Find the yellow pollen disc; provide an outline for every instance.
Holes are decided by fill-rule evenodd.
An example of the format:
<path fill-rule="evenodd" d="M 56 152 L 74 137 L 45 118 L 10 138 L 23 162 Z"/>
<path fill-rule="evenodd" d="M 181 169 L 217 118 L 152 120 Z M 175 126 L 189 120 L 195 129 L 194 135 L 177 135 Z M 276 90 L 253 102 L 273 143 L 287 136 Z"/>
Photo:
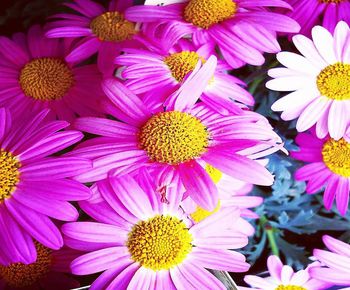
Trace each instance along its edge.
<path fill-rule="evenodd" d="M 5 151 L 2 148 L 0 151 L 0 202 L 7 198 L 9 198 L 14 191 L 18 182 L 19 182 L 19 178 L 20 174 L 19 169 L 21 166 L 20 162 L 17 159 L 12 153 Z"/>
<path fill-rule="evenodd" d="M 289 285 L 280 285 L 276 288 L 274 289 L 277 290 L 307 290 L 307 289 L 301 286 Z"/>
<path fill-rule="evenodd" d="M 219 23 L 232 17 L 236 13 L 237 9 L 237 5 L 234 1 L 230 0 L 190 0 L 185 8 L 184 13 L 184 19 L 192 24 L 201 28 L 207 29 L 213 25 Z"/>
<path fill-rule="evenodd" d="M 0 277 L 5 280 L 8 285 L 15 288 L 19 288 L 33 285 L 35 283 L 46 276 L 46 274 L 50 271 L 52 259 L 51 256 L 51 250 L 36 242 L 37 256 L 37 261 L 31 264 L 25 265 L 27 264 L 17 263 L 11 264 L 8 266 L 0 266 Z"/>
<path fill-rule="evenodd" d="M 215 213 L 219 211 L 221 207 L 221 205 L 220 200 L 217 205 L 213 211 L 208 211 L 198 206 L 197 207 L 195 211 L 190 215 L 195 222 L 197 223 L 201 221 Z"/>
<path fill-rule="evenodd" d="M 126 20 L 123 15 L 116 11 L 114 12 L 107 12 L 94 18 L 90 24 L 90 27 L 93 33 L 101 40 L 106 41 L 110 41 L 114 42 L 123 41 L 129 39 L 136 33 L 135 28 L 135 24 Z"/>
<path fill-rule="evenodd" d="M 322 152 L 323 160 L 326 166 L 333 172 L 344 177 L 350 177 L 350 144 L 343 139 L 341 139 L 338 141 L 331 139 L 330 138 L 323 146 Z"/>
<path fill-rule="evenodd" d="M 215 184 L 216 184 L 221 180 L 222 176 L 222 172 L 217 169 L 214 167 L 208 164 L 207 164 L 205 168 L 206 171 L 209 175 Z"/>
<path fill-rule="evenodd" d="M 190 51 L 182 51 L 184 52 L 175 53 L 170 55 L 164 59 L 164 62 L 169 68 L 173 77 L 179 82 L 182 82 L 186 75 L 192 71 L 193 71 L 197 64 L 200 59 L 204 64 L 206 60 L 199 56 L 196 52 Z"/>
<path fill-rule="evenodd" d="M 199 119 L 187 113 L 175 111 L 168 112 L 162 112 L 157 114 L 150 118 L 140 130 L 139 137 L 139 145 L 141 149 L 145 150 L 152 161 L 171 164 L 177 164 L 189 161 L 200 156 L 205 152 L 206 152 L 209 141 L 209 135 L 206 128 Z"/>
<path fill-rule="evenodd" d="M 146 221 L 141 221 L 134 225 L 128 236 L 127 244 L 126 244 L 133 260 L 140 263 L 143 267 L 151 269 L 155 271 L 163 270 L 167 270 L 181 263 L 192 250 L 192 236 L 183 222 L 176 217 L 158 215 Z"/>
<path fill-rule="evenodd" d="M 334 100 L 346 100 L 350 99 L 350 64 L 336 63 L 337 64 L 330 65 L 323 69 L 320 73 L 317 78 L 317 85 L 318 89 L 322 95 Z"/>
<path fill-rule="evenodd" d="M 73 74 L 71 70 L 63 60 L 56 58 L 37 58 L 26 64 L 22 70 L 21 70 L 19 79 L 20 85 L 25 95 L 41 101 L 50 101 L 62 98 L 72 86 L 74 82 Z"/>

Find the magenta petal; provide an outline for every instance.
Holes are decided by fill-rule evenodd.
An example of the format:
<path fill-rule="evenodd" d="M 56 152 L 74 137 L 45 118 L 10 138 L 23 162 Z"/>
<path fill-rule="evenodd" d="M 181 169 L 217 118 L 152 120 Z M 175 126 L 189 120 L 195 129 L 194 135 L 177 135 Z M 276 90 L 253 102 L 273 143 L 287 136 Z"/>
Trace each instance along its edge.
<path fill-rule="evenodd" d="M 79 214 L 75 207 L 69 203 L 65 201 L 61 201 L 54 199 L 49 199 L 45 196 L 40 196 L 35 194 L 31 194 L 26 192 L 22 192 L 18 189 L 14 195 L 13 193 L 13 198 L 17 201 L 26 206 L 40 213 L 59 220 L 66 221 L 77 221 Z"/>
<path fill-rule="evenodd" d="M 199 165 L 196 161 L 192 161 L 179 165 L 180 176 L 185 188 L 186 188 L 187 192 L 196 203 L 201 207 L 207 210 L 211 211 L 217 206 L 218 202 L 218 192 L 216 187 L 213 181 L 203 167 Z"/>
<path fill-rule="evenodd" d="M 11 216 L 11 215 L 7 210 L 5 206 L 2 206 L 0 210 L 0 233 L 1 231 L 0 241 L 2 246 L 0 252 L 1 260 L 3 260 L 4 264 L 16 262 L 31 263 L 35 261 L 37 257 L 35 248 L 34 243 L 32 239 L 18 224 Z"/>
<path fill-rule="evenodd" d="M 73 157 L 60 157 L 58 158 L 48 158 L 44 160 L 31 163 L 21 168 L 21 177 L 23 180 L 38 181 L 42 180 L 59 179 L 63 178 L 70 177 L 80 174 L 87 171 L 92 168 L 92 162 L 86 159 L 79 158 Z"/>
<path fill-rule="evenodd" d="M 87 275 L 100 272 L 108 269 L 113 268 L 119 264 L 119 260 L 130 255 L 126 247 L 113 247 L 111 248 L 107 248 L 88 253 L 81 256 L 75 259 L 71 264 L 72 273 L 76 275 Z"/>
<path fill-rule="evenodd" d="M 46 216 L 28 208 L 15 200 L 16 199 L 7 199 L 5 202 L 7 207 L 17 222 L 35 239 L 42 244 L 52 249 L 57 250 L 63 246 L 63 240 L 61 234 L 58 229 L 50 219 Z"/>
<path fill-rule="evenodd" d="M 76 46 L 66 57 L 65 60 L 69 63 L 79 62 L 88 58 L 98 51 L 99 48 L 101 44 L 99 40 L 95 37 L 93 37 L 85 39 L 78 44 Z"/>
<path fill-rule="evenodd" d="M 127 289 L 127 287 L 129 284 L 135 273 L 138 269 L 141 266 L 137 263 L 133 263 L 124 269 L 109 285 L 106 289 L 107 290 L 123 289 Z"/>
<path fill-rule="evenodd" d="M 74 222 L 62 225 L 62 232 L 67 236 L 71 238 L 76 239 L 88 243 L 111 243 L 115 245 L 123 245 L 127 238 L 128 231 L 125 230 L 113 225 L 104 224 L 95 222 Z"/>
<path fill-rule="evenodd" d="M 245 272 L 249 269 L 250 265 L 245 262 L 245 256 L 239 253 L 229 250 L 214 250 L 214 249 L 194 247 L 192 251 L 194 261 L 196 265 L 199 265 L 205 268 L 219 270 L 223 271 L 238 272 Z"/>
<path fill-rule="evenodd" d="M 125 257 L 118 259 L 118 265 L 117 265 L 110 269 L 104 272 L 96 279 L 92 285 L 91 284 L 90 290 L 97 290 L 106 289 L 109 284 L 126 268 L 133 264 L 133 260 L 132 262 L 129 257 Z"/>
<path fill-rule="evenodd" d="M 124 175 L 119 178 L 109 178 L 109 181 L 115 193 L 126 208 L 135 216 L 142 220 L 152 215 L 153 211 L 148 197 L 144 191 L 140 187 L 134 179 L 128 175 Z"/>
<path fill-rule="evenodd" d="M 233 153 L 223 151 L 215 150 L 211 150 L 202 156 L 202 159 L 221 171 L 226 174 L 243 181 L 254 184 L 260 185 L 264 185 L 269 186 L 273 184 L 274 179 L 270 172 L 265 168 L 257 162 L 246 157 Z"/>

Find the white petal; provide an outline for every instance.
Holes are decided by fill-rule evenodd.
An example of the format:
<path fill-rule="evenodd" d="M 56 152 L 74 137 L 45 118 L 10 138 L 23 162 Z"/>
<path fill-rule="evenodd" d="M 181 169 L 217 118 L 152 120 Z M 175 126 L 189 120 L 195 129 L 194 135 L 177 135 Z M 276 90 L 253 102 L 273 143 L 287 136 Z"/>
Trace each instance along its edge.
<path fill-rule="evenodd" d="M 332 64 L 337 62 L 337 59 L 335 55 L 333 44 L 333 37 L 330 32 L 326 29 L 320 26 L 315 26 L 312 30 L 312 35 L 314 43 L 318 51 L 327 63 Z"/>
<path fill-rule="evenodd" d="M 316 76 L 321 72 L 320 68 L 315 67 L 311 62 L 304 57 L 292 52 L 281 52 L 277 54 L 277 58 L 280 63 L 289 68 L 296 71 L 308 74 L 309 75 Z"/>

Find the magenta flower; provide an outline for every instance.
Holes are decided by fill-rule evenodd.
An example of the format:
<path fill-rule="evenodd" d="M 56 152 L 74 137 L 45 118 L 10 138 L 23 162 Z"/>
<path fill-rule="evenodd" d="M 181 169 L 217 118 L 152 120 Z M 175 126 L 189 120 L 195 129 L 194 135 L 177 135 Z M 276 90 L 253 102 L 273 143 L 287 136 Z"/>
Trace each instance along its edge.
<path fill-rule="evenodd" d="M 68 202 L 90 198 L 90 189 L 81 184 L 68 178 L 91 168 L 91 162 L 83 158 L 73 157 L 49 157 L 49 156 L 74 144 L 83 138 L 83 133 L 75 131 L 58 131 L 70 125 L 63 121 L 45 121 L 48 110 L 37 113 L 33 118 L 22 116 L 20 121 L 12 120 L 11 115 L 6 109 L 0 109 L 0 236 L 0 265 L 6 265 L 17 262 L 33 263 L 37 256 L 33 238 L 48 248 L 56 250 L 63 246 L 63 240 L 60 232 L 50 218 L 63 221 L 75 221 L 78 217 L 78 211 Z"/>
<path fill-rule="evenodd" d="M 324 235 L 323 237 L 323 241 L 329 251 L 318 249 L 314 249 L 313 254 L 325 267 L 316 267 L 311 270 L 311 276 L 315 278 L 335 285 L 350 286 L 350 245 L 331 237 L 332 236 Z"/>
<path fill-rule="evenodd" d="M 68 290 L 79 287 L 81 285 L 77 281 L 67 274 L 70 273 L 70 264 L 72 260 L 79 256 L 81 253 L 72 249 L 64 248 L 57 251 L 53 251 L 36 242 L 35 245 L 37 252 L 37 257 L 36 261 L 30 264 L 14 263 L 7 266 L 0 265 L 0 289 L 7 290 L 35 290 L 39 289 L 46 290 Z"/>
<path fill-rule="evenodd" d="M 124 16 L 124 10 L 132 5 L 133 0 L 111 0 L 107 9 L 100 4 L 90 0 L 74 0 L 73 3 L 64 3 L 81 15 L 63 13 L 55 15 L 51 17 L 58 19 L 48 24 L 49 29 L 45 36 L 52 38 L 81 38 L 72 51 L 66 57 L 66 61 L 72 62 L 84 60 L 91 56 L 97 52 L 104 52 L 103 55 L 108 57 L 108 53 L 114 53 L 114 51 L 120 51 L 132 38 L 136 32 L 135 23 L 128 21 Z M 98 65 L 101 69 L 107 64 L 104 64 L 105 59 L 99 57 L 98 61 Z"/>
<path fill-rule="evenodd" d="M 293 37 L 293 42 L 303 56 L 297 54 L 292 52 L 282 52 L 277 54 L 277 58 L 285 68 L 272 68 L 268 73 L 274 79 L 267 82 L 266 86 L 270 89 L 277 91 L 294 91 L 276 101 L 272 106 L 273 111 L 283 111 L 281 118 L 285 120 L 290 120 L 298 118 L 296 128 L 300 132 L 306 131 L 316 124 L 316 133 L 319 138 L 323 138 L 329 133 L 331 137 L 337 140 L 343 137 L 350 122 L 350 54 L 348 48 L 350 44 L 350 33 L 349 26 L 344 22 L 339 22 L 333 35 L 327 30 L 320 26 L 313 27 L 311 40 L 302 35 L 297 35 Z"/>
<path fill-rule="evenodd" d="M 172 39 L 178 39 L 184 36 L 191 35 L 193 40 L 196 45 L 207 44 L 217 45 L 225 60 L 234 68 L 240 67 L 247 63 L 254 65 L 260 65 L 264 63 L 263 52 L 275 53 L 281 50 L 276 38 L 276 32 L 298 32 L 300 28 L 297 22 L 286 16 L 266 9 L 265 7 L 276 7 L 291 8 L 286 2 L 279 0 L 260 1 L 228 0 L 180 0 L 181 3 L 171 4 L 163 6 L 135 6 L 127 9 L 125 13 L 127 19 L 138 22 L 145 23 L 151 23 L 157 26 L 166 25 L 166 29 L 171 32 Z M 165 2 L 166 5 L 168 1 L 158 1 L 158 3 Z"/>
<path fill-rule="evenodd" d="M 130 172 L 146 167 L 153 169 L 155 176 L 162 175 L 164 179 L 163 186 L 169 185 L 166 179 L 174 175 L 179 175 L 188 193 L 197 204 L 208 210 L 214 209 L 218 201 L 217 188 L 205 170 L 198 162 L 202 161 L 215 167 L 226 174 L 247 182 L 263 185 L 270 185 L 274 182 L 272 175 L 261 165 L 253 159 L 270 154 L 282 148 L 281 140 L 264 117 L 250 111 L 242 111 L 240 115 L 223 116 L 212 110 L 202 103 L 195 104 L 212 75 L 205 70 L 200 70 L 197 75 L 189 79 L 179 90 L 165 108 L 150 110 L 145 103 L 119 82 L 113 79 L 105 80 L 102 86 L 112 103 L 106 110 L 120 121 L 98 118 L 80 118 L 75 123 L 76 128 L 102 137 L 90 140 L 86 142 L 69 154 L 73 156 L 83 156 L 93 160 L 93 169 L 77 175 L 76 179 L 82 182 L 90 182 L 105 179 L 109 171 L 114 170 L 114 175 L 123 172 Z"/>
<path fill-rule="evenodd" d="M 246 272 L 249 267 L 243 255 L 227 249 L 237 249 L 246 245 L 248 241 L 247 237 L 238 231 L 230 230 L 225 230 L 230 222 L 239 216 L 239 210 L 232 211 L 228 210 L 216 214 L 197 224 L 193 225 L 178 207 L 183 195 L 177 186 L 169 188 L 167 197 L 168 203 L 161 202 L 161 195 L 155 191 L 153 177 L 147 173 L 142 176 L 142 181 L 138 183 L 128 175 L 110 179 L 97 183 L 92 199 L 81 203 L 82 208 L 98 221 L 95 222 L 78 222 L 65 224 L 62 228 L 67 246 L 91 252 L 79 257 L 72 262 L 71 267 L 73 274 L 80 275 L 85 275 L 104 271 L 91 286 L 90 290 L 135 289 L 205 289 L 209 284 L 211 289 L 226 289 L 224 285 L 205 269 L 214 269 L 235 272 Z"/>
<path fill-rule="evenodd" d="M 342 20 L 350 24 L 350 4 L 348 0 L 285 0 L 294 8 L 287 14 L 294 19 L 300 24 L 301 28 L 300 33 L 309 36 L 312 28 L 316 25 L 321 25 L 326 28 L 327 28 L 332 34 L 338 22 Z"/>
<path fill-rule="evenodd" d="M 0 53 L 2 57 L 0 63 L 1 78 L 0 83 L 0 105 L 9 108 L 15 114 L 19 116 L 28 112 L 35 110 L 41 110 L 46 108 L 50 108 L 53 115 L 62 120 L 71 121 L 78 115 L 83 116 L 95 116 L 101 113 L 99 102 L 101 95 L 100 83 L 101 77 L 96 65 L 83 65 L 77 66 L 75 62 L 67 61 L 64 59 L 69 51 L 69 41 L 64 43 L 59 40 L 46 39 L 40 26 L 37 25 L 30 28 L 27 35 L 20 33 L 14 35 L 12 39 L 4 37 L 0 37 Z"/>
<path fill-rule="evenodd" d="M 168 37 L 165 35 L 161 37 L 148 40 L 143 36 L 137 38 L 144 43 L 144 49 L 126 49 L 126 54 L 121 55 L 116 58 L 116 63 L 125 67 L 120 75 L 126 80 L 125 85 L 135 93 L 143 95 L 142 99 L 150 106 L 162 106 L 168 96 L 180 87 L 187 75 L 196 69 L 198 62 L 205 64 L 211 55 L 216 55 L 214 47 L 207 44 L 197 48 L 188 40 L 179 40 L 176 45 L 170 48 L 168 47 L 169 43 Z M 224 61 L 219 60 L 212 79 L 209 82 L 200 98 L 208 106 L 222 114 L 238 113 L 242 102 L 244 105 L 254 105 L 254 99 L 246 90 L 242 88 L 245 84 L 240 80 L 228 74 L 227 70 L 231 68 Z M 233 100 L 240 102 L 236 103 Z"/>
<path fill-rule="evenodd" d="M 292 268 L 287 265 L 283 265 L 280 259 L 276 256 L 270 256 L 267 261 L 267 265 L 270 277 L 263 278 L 258 276 L 248 275 L 245 276 L 244 281 L 251 286 L 251 288 L 239 287 L 242 290 L 248 289 L 271 290 L 318 290 L 329 289 L 330 284 L 319 280 L 310 276 L 310 271 L 316 267 L 317 267 L 318 263 L 314 263 L 308 266 L 305 270 L 301 270 L 295 273 Z"/>
<path fill-rule="evenodd" d="M 343 216 L 348 211 L 350 184 L 350 144 L 344 139 L 337 140 L 327 137 L 319 139 L 315 136 L 314 129 L 310 133 L 301 133 L 297 136 L 296 141 L 300 148 L 299 152 L 291 152 L 291 156 L 308 164 L 297 170 L 295 174 L 295 179 L 308 182 L 306 189 L 306 193 L 313 194 L 325 187 L 323 199 L 325 207 L 329 210 L 332 206 L 334 199 L 336 199 L 337 208 Z"/>

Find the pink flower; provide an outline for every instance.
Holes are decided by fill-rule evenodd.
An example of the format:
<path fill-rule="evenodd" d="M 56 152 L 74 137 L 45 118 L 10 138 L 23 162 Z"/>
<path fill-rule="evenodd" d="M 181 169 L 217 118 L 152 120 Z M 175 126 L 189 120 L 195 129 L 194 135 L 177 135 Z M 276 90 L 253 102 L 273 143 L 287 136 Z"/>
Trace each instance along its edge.
<path fill-rule="evenodd" d="M 350 245 L 331 237 L 332 236 L 324 235 L 323 237 L 323 241 L 326 246 L 330 251 L 323 250 L 319 249 L 314 249 L 313 254 L 325 267 L 316 267 L 311 269 L 311 276 L 315 278 L 335 285 L 350 286 Z"/>
<path fill-rule="evenodd" d="M 333 33 L 334 30 L 337 23 L 342 20 L 350 24 L 350 4 L 348 0 L 285 0 L 294 8 L 287 14 L 291 17 L 296 20 L 300 24 L 301 28 L 300 33 L 309 36 L 312 28 L 316 25 L 321 25 L 326 28 Z"/>
<path fill-rule="evenodd" d="M 127 9 L 125 13 L 126 17 L 132 21 L 150 24 L 157 26 L 166 26 L 173 39 L 178 39 L 187 35 L 191 35 L 195 45 L 208 44 L 217 45 L 225 60 L 234 68 L 240 67 L 247 63 L 254 65 L 260 65 L 264 63 L 263 52 L 275 53 L 281 50 L 276 38 L 276 32 L 298 32 L 300 28 L 297 22 L 286 16 L 278 13 L 272 12 L 264 7 L 274 7 L 291 8 L 286 2 L 279 0 L 258 1 L 232 0 L 180 0 L 175 4 L 171 4 L 163 6 L 135 6 Z M 164 2 L 166 5 L 168 1 L 158 1 L 159 3 Z"/>
<path fill-rule="evenodd" d="M 67 248 L 63 248 L 57 251 L 53 251 L 36 242 L 35 245 L 37 252 L 37 257 L 36 261 L 30 264 L 14 263 L 7 266 L 0 265 L 0 288 L 6 290 L 16 290 L 20 289 L 25 290 L 35 290 L 39 289 L 46 290 L 69 290 L 80 286 L 79 282 L 73 279 L 70 275 L 66 275 L 71 273 L 70 262 L 81 254 L 77 251 Z"/>
<path fill-rule="evenodd" d="M 275 79 L 268 81 L 266 85 L 269 89 L 280 91 L 294 91 L 276 101 L 272 106 L 273 111 L 283 111 L 281 118 L 285 120 L 290 120 L 298 118 L 296 128 L 300 133 L 307 130 L 316 124 L 316 133 L 319 138 L 323 138 L 329 133 L 331 137 L 337 140 L 343 137 L 350 122 L 350 53 L 348 48 L 350 44 L 350 31 L 348 25 L 344 22 L 339 22 L 333 35 L 323 27 L 317 26 L 313 28 L 312 33 L 313 41 L 302 35 L 293 36 L 293 42 L 303 56 L 290 52 L 282 52 L 277 55 L 277 59 L 287 68 L 275 68 L 268 71 L 269 75 Z"/>
<path fill-rule="evenodd" d="M 243 290 L 248 289 L 271 290 L 286 290 L 290 289 L 297 290 L 318 290 L 329 289 L 330 284 L 319 280 L 310 276 L 310 271 L 319 264 L 315 263 L 308 266 L 305 270 L 301 270 L 295 273 L 292 268 L 287 265 L 283 265 L 280 259 L 276 256 L 270 256 L 267 261 L 267 265 L 270 277 L 262 278 L 258 276 L 248 275 L 245 276 L 244 281 L 251 286 L 251 288 L 239 287 L 239 289 Z"/>
<path fill-rule="evenodd" d="M 139 183 L 130 176 L 125 175 L 99 182 L 94 187 L 94 194 L 91 200 L 81 202 L 82 209 L 98 221 L 94 222 L 78 222 L 65 224 L 62 229 L 68 246 L 90 252 L 79 257 L 72 262 L 71 267 L 73 274 L 82 275 L 103 272 L 91 286 L 90 290 L 135 289 L 143 289 L 147 290 L 158 289 L 205 289 L 209 285 L 211 289 L 226 289 L 224 285 L 205 269 L 212 269 L 236 272 L 246 272 L 249 267 L 242 254 L 227 249 L 237 249 L 247 245 L 248 238 L 237 230 L 227 230 L 227 224 L 239 217 L 239 210 L 226 210 L 216 214 L 197 224 L 193 225 L 178 207 L 183 195 L 177 186 L 168 189 L 168 203 L 161 202 L 161 197 L 156 190 L 153 177 L 145 171 Z"/>
<path fill-rule="evenodd" d="M 206 44 L 196 48 L 191 41 L 182 39 L 177 42 L 177 44 L 169 48 L 169 37 L 165 34 L 157 38 L 147 40 L 142 34 L 137 39 L 143 42 L 144 47 L 141 49 L 126 49 L 126 54 L 121 55 L 116 58 L 116 63 L 125 67 L 122 71 L 121 76 L 126 79 L 125 84 L 130 90 L 137 94 L 143 94 L 142 99 L 150 106 L 161 106 L 169 95 L 179 88 L 188 74 L 198 68 L 198 63 L 206 63 L 209 59 L 211 55 L 216 55 L 214 47 L 210 45 Z M 254 99 L 246 90 L 242 88 L 245 84 L 240 80 L 228 74 L 227 70 L 231 68 L 223 61 L 219 60 L 212 77 L 200 98 L 208 106 L 222 114 L 236 113 L 240 111 L 239 107 L 243 104 L 252 106 L 254 103 Z"/>
<path fill-rule="evenodd" d="M 81 132 L 65 130 L 59 131 L 70 125 L 64 121 L 49 121 L 45 120 L 48 110 L 40 112 L 33 117 L 22 116 L 20 120 L 13 120 L 8 110 L 0 108 L 0 236 L 0 265 L 6 265 L 17 262 L 28 264 L 36 261 L 37 255 L 33 240 L 34 239 L 47 248 L 57 250 L 63 246 L 63 240 L 60 232 L 52 219 L 64 221 L 75 221 L 78 217 L 78 211 L 68 202 L 86 199 L 90 197 L 90 189 L 79 183 L 68 178 L 91 168 L 91 162 L 87 159 L 75 157 L 49 157 L 52 155 L 80 141 L 84 137 Z"/>
<path fill-rule="evenodd" d="M 61 120 L 72 121 L 77 115 L 82 116 L 95 116 L 101 113 L 99 101 L 103 95 L 100 88 L 101 77 L 96 65 L 81 65 L 77 66 L 77 63 L 65 60 L 65 56 L 69 53 L 69 41 L 64 42 L 45 38 L 42 29 L 37 25 L 30 28 L 27 35 L 20 33 L 14 35 L 12 39 L 4 37 L 0 37 L 0 55 L 1 53 L 0 69 L 2 77 L 0 81 L 0 107 L 5 106 L 18 116 L 34 110 L 42 110 L 46 108 L 50 108 L 54 116 Z"/>
<path fill-rule="evenodd" d="M 306 193 L 313 194 L 325 187 L 323 199 L 326 209 L 331 209 L 334 199 L 336 199 L 337 208 L 343 216 L 348 211 L 350 183 L 350 144 L 344 139 L 337 140 L 327 137 L 319 139 L 315 136 L 314 129 L 310 133 L 301 133 L 297 136 L 296 141 L 300 148 L 300 151 L 291 152 L 291 156 L 308 164 L 297 170 L 295 174 L 295 179 L 308 182 L 306 189 Z"/>
<path fill-rule="evenodd" d="M 132 38 L 136 32 L 135 23 L 129 21 L 125 18 L 124 13 L 125 9 L 132 5 L 132 0 L 111 0 L 107 9 L 100 4 L 90 0 L 74 0 L 73 3 L 65 3 L 65 5 L 71 8 L 81 15 L 63 13 L 54 15 L 52 18 L 60 19 L 48 24 L 49 29 L 46 35 L 51 38 L 81 38 L 69 55 L 66 56 L 66 61 L 79 61 L 84 60 L 91 56 L 97 52 L 102 52 L 108 59 L 108 55 L 116 51 L 120 51 Z M 110 66 L 105 61 L 105 57 L 98 57 L 98 65 L 101 70 L 106 70 L 106 66 Z"/>
<path fill-rule="evenodd" d="M 173 176 L 179 176 L 188 193 L 197 204 L 208 210 L 212 210 L 216 207 L 218 200 L 217 189 L 214 183 L 199 162 L 211 165 L 228 175 L 247 182 L 263 185 L 270 185 L 274 182 L 272 175 L 254 159 L 262 157 L 283 148 L 281 140 L 264 117 L 250 111 L 242 111 L 240 115 L 222 116 L 202 103 L 195 104 L 212 75 L 206 69 L 189 78 L 173 96 L 165 107 L 152 110 L 134 94 L 119 82 L 113 79 L 104 80 L 103 88 L 112 103 L 107 109 L 113 116 L 121 121 L 98 118 L 80 118 L 75 123 L 76 128 L 102 137 L 86 141 L 69 155 L 74 156 L 83 156 L 92 160 L 94 168 L 76 176 L 76 179 L 82 182 L 90 182 L 105 179 L 108 173 L 119 174 L 123 172 L 131 172 L 145 167 L 152 168 L 157 176 L 162 176 L 163 180 L 162 185 L 166 186 L 170 184 Z"/>

